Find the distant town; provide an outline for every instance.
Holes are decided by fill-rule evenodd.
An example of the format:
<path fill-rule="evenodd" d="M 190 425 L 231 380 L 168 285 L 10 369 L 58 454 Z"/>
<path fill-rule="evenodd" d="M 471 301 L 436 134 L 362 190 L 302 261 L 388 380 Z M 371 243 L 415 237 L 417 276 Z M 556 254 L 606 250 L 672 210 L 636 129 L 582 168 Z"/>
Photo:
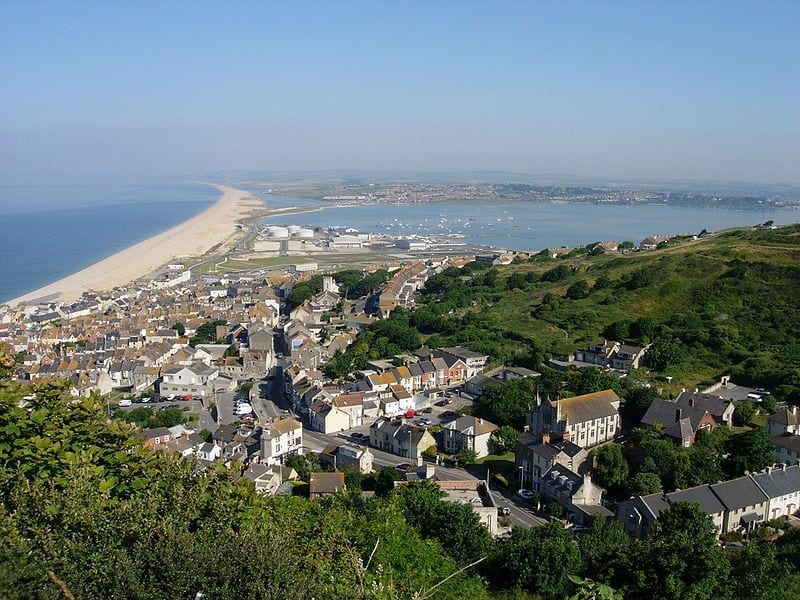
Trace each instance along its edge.
<path fill-rule="evenodd" d="M 354 183 L 330 181 L 317 182 L 295 183 L 283 188 L 281 183 L 268 184 L 273 191 L 280 193 L 302 194 L 316 199 L 344 204 L 375 203 L 480 203 L 503 202 L 560 203 L 606 203 L 648 205 L 666 205 L 682 207 L 713 207 L 734 209 L 792 207 L 800 206 L 800 194 L 795 188 L 777 189 L 756 189 L 744 191 L 727 190 L 713 193 L 672 188 L 651 189 L 656 186 L 615 186 L 599 187 L 583 185 L 546 185 L 526 183 L 497 183 L 478 181 L 466 183 L 428 182 L 423 181 Z"/>

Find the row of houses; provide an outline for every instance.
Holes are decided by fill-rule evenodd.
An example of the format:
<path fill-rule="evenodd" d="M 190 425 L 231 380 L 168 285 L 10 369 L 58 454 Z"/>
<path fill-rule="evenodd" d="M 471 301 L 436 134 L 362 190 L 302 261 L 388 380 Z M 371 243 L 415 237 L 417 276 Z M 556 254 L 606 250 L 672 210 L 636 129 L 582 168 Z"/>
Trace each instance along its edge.
<path fill-rule="evenodd" d="M 662 493 L 634 497 L 620 504 L 615 516 L 630 536 L 639 538 L 652 531 L 662 513 L 678 502 L 690 502 L 698 504 L 700 509 L 711 518 L 718 535 L 734 531 L 749 532 L 762 522 L 792 515 L 800 508 L 800 465 L 784 466 L 770 467 L 763 472 L 719 483 L 699 486 L 666 494 Z"/>
<path fill-rule="evenodd" d="M 433 350 L 422 349 L 404 359 L 404 364 L 397 366 L 389 361 L 371 361 L 357 383 L 341 385 L 329 384 L 320 372 L 295 365 L 284 370 L 285 380 L 284 389 L 296 413 L 307 417 L 310 428 L 325 433 L 333 433 L 360 426 L 367 419 L 399 416 L 428 407 L 432 399 L 439 396 L 441 388 L 461 383 L 481 370 L 485 365 L 488 357 L 460 347 Z"/>

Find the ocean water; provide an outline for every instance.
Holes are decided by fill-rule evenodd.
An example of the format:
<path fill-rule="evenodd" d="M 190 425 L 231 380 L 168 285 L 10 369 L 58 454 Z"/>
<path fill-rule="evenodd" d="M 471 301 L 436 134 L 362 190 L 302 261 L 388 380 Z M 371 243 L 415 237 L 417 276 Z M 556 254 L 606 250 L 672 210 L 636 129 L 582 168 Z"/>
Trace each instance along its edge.
<path fill-rule="evenodd" d="M 0 185 L 0 302 L 14 298 L 73 273 L 123 249 L 180 223 L 203 211 L 217 200 L 220 194 L 215 188 L 200 184 L 159 182 L 148 184 L 103 184 L 91 185 L 72 183 L 5 183 Z"/>
<path fill-rule="evenodd" d="M 650 205 L 580 204 L 541 204 L 529 203 L 376 205 L 352 207 L 336 207 L 313 200 L 266 196 L 267 205 L 284 206 L 296 205 L 311 208 L 328 207 L 310 212 L 263 218 L 261 222 L 277 225 L 293 224 L 306 227 L 351 227 L 363 232 L 383 233 L 394 236 L 437 234 L 462 234 L 466 242 L 529 252 L 562 245 L 583 245 L 598 241 L 632 241 L 637 243 L 646 237 L 657 234 L 697 233 L 704 229 L 713 231 L 728 227 L 754 225 L 771 220 L 778 224 L 786 224 L 800 221 L 800 210 L 780 209 L 758 210 L 730 210 L 704 207 L 692 208 Z"/>

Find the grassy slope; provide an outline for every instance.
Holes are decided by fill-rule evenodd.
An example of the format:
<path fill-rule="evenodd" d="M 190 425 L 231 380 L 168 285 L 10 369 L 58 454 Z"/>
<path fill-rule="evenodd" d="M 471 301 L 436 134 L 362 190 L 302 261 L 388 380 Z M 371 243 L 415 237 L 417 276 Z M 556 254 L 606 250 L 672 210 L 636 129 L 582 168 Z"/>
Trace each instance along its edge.
<path fill-rule="evenodd" d="M 503 330 L 518 333 L 539 341 L 543 347 L 557 353 L 573 351 L 600 336 L 607 325 L 619 320 L 649 317 L 658 323 L 668 323 L 678 315 L 693 314 L 705 328 L 715 326 L 746 333 L 744 345 L 776 352 L 790 334 L 791 323 L 800 324 L 800 226 L 796 225 L 775 230 L 734 230 L 706 239 L 686 242 L 659 250 L 625 255 L 584 256 L 501 267 L 501 276 L 533 270 L 541 273 L 559 264 L 566 264 L 575 269 L 574 275 L 557 283 L 541 282 L 526 290 L 515 290 L 502 296 L 489 308 Z M 588 297 L 580 300 L 559 299 L 558 307 L 551 310 L 541 310 L 542 299 L 532 297 L 536 292 L 547 290 L 561 296 L 569 285 L 582 278 L 591 285 L 602 275 L 618 283 L 620 278 L 641 269 L 655 273 L 653 280 L 648 286 L 630 291 L 618 285 L 602 290 L 593 290 Z M 677 385 L 690 385 L 717 375 L 728 366 L 697 358 L 703 352 L 693 352 L 693 358 L 678 378 Z M 737 277 L 730 277 L 736 267 L 747 274 Z M 768 276 L 761 273 L 764 264 L 769 271 Z M 757 322 L 762 316 L 769 317 L 762 323 Z"/>

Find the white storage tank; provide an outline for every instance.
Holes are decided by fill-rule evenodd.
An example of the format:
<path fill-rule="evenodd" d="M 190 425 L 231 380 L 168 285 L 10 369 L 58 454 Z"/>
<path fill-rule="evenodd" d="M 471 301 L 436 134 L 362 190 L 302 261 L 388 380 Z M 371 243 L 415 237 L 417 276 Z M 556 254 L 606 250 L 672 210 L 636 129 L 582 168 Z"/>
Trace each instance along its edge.
<path fill-rule="evenodd" d="M 314 236 L 314 232 L 312 229 L 306 228 L 301 228 L 295 233 L 296 237 L 308 239 L 306 238 L 313 238 Z"/>
<path fill-rule="evenodd" d="M 289 233 L 288 228 L 279 226 L 271 226 L 267 228 L 268 236 L 274 238 L 289 238 Z"/>
<path fill-rule="evenodd" d="M 296 235 L 297 233 L 301 228 L 300 226 L 296 225 L 289 225 L 287 229 L 290 235 Z"/>

